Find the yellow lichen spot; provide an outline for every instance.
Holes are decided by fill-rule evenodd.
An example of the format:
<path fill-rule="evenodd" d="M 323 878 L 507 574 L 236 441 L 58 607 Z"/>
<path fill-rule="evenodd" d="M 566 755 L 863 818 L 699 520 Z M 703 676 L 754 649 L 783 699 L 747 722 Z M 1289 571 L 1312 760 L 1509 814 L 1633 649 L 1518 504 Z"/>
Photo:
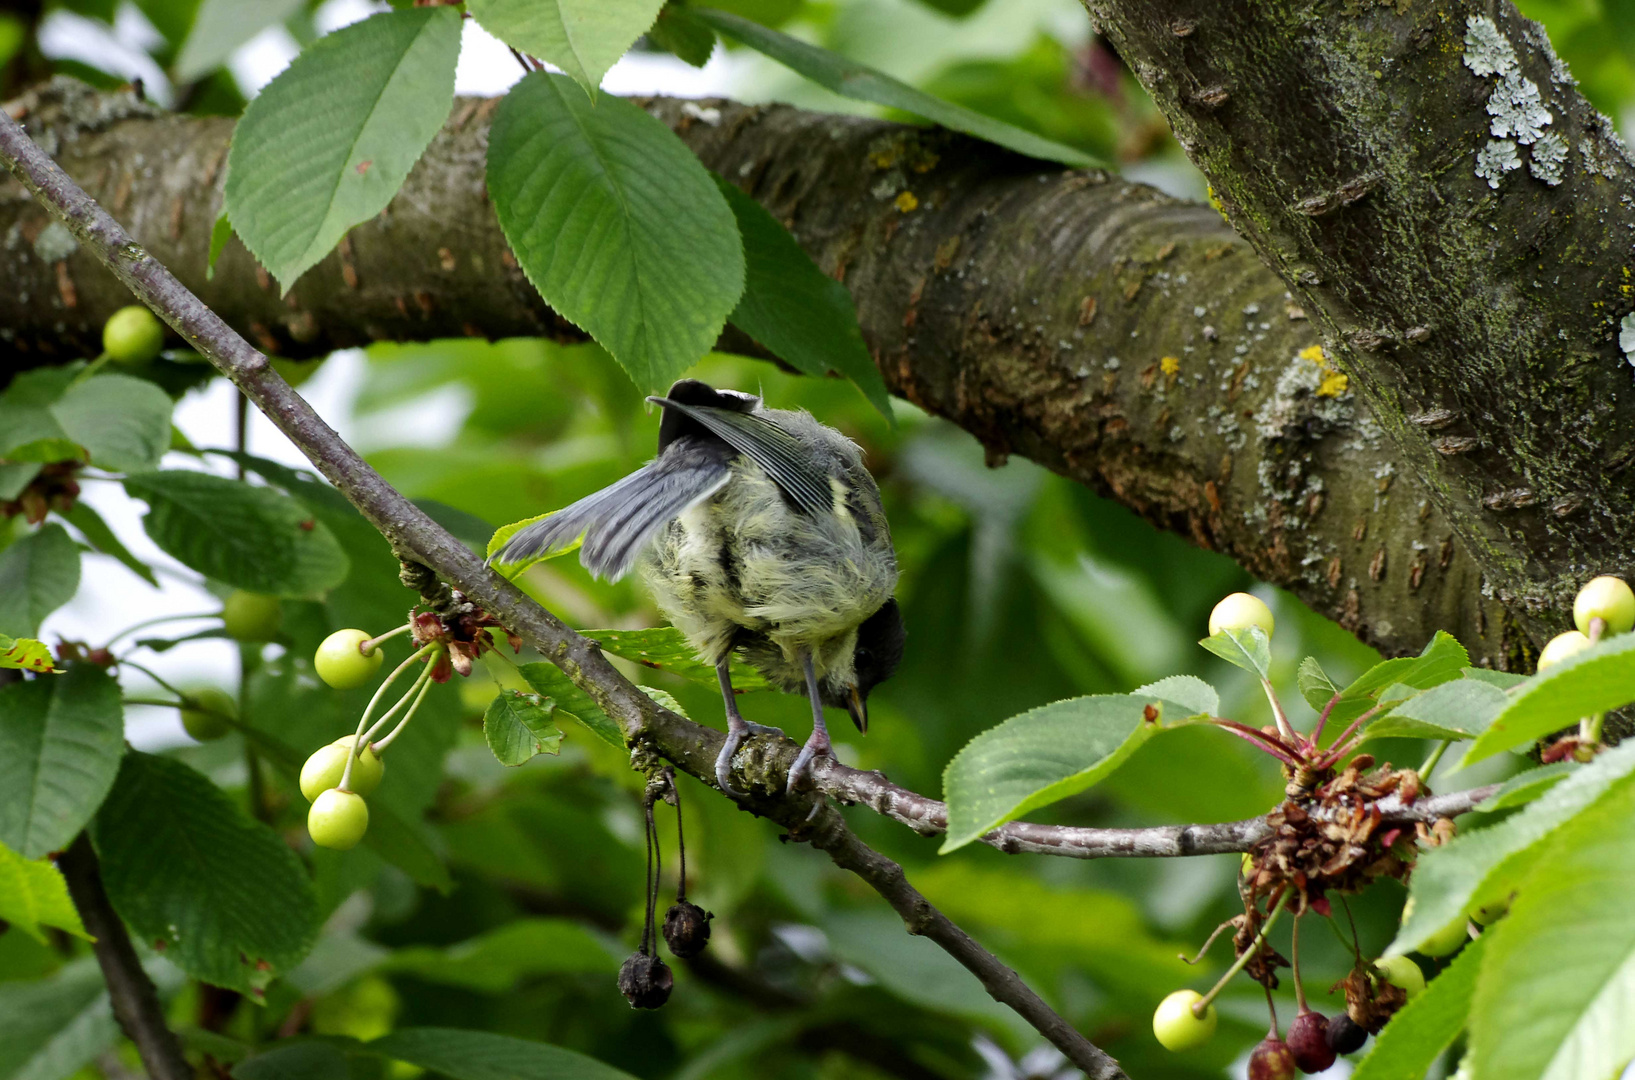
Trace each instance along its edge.
<path fill-rule="evenodd" d="M 1179 358 L 1172 355 L 1168 355 L 1161 358 L 1160 365 L 1160 369 L 1165 376 L 1173 378 L 1178 373 L 1180 366 L 1180 362 Z"/>
<path fill-rule="evenodd" d="M 906 190 L 898 194 L 894 202 L 899 211 L 906 213 L 916 209 L 919 204 L 917 198 L 909 191 Z"/>
<path fill-rule="evenodd" d="M 1325 374 L 1315 392 L 1316 396 L 1322 397 L 1337 398 L 1345 394 L 1348 389 L 1348 378 L 1346 374 L 1330 370 L 1325 370 Z"/>
<path fill-rule="evenodd" d="M 869 163 L 878 170 L 885 170 L 890 168 L 897 162 L 897 147 L 888 147 L 872 151 L 869 155 Z"/>
<path fill-rule="evenodd" d="M 1320 345 L 1313 345 L 1301 350 L 1298 354 L 1299 358 L 1321 365 L 1326 365 L 1327 359 L 1323 349 Z"/>

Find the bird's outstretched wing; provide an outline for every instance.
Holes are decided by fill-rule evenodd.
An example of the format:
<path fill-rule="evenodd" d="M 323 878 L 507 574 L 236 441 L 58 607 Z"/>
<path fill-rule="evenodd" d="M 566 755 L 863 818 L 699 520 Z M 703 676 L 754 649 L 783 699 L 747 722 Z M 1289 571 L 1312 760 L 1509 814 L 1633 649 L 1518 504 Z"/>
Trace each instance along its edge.
<path fill-rule="evenodd" d="M 613 484 L 586 497 L 516 533 L 490 561 L 509 564 L 569 548 L 582 537 L 581 562 L 596 575 L 614 581 L 629 572 L 643 548 L 674 518 L 719 490 L 730 479 L 731 450 L 689 439 L 686 444 L 673 445 L 659 458 Z"/>
<path fill-rule="evenodd" d="M 803 509 L 812 514 L 832 511 L 834 498 L 827 474 L 815 465 L 810 455 L 796 438 L 770 420 L 752 413 L 690 403 L 654 396 L 647 399 L 668 409 L 675 409 L 696 421 L 737 451 L 752 459 Z"/>

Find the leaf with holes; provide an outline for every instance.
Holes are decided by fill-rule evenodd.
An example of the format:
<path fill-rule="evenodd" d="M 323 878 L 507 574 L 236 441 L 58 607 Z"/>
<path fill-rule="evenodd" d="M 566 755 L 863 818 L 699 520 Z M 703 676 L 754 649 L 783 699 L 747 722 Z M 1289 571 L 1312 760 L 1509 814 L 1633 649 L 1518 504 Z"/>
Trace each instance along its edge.
<path fill-rule="evenodd" d="M 821 378 L 835 370 L 853 381 L 876 409 L 892 420 L 890 400 L 882 377 L 863 340 L 852 298 L 844 286 L 821 271 L 784 226 L 754 199 L 718 176 L 716 182 L 734 213 L 743 242 L 746 270 L 745 291 L 728 320 L 783 360 L 809 376 Z"/>
<path fill-rule="evenodd" d="M 944 791 L 948 806 L 948 831 L 940 852 L 946 854 L 982 837 L 987 832 L 1034 809 L 1081 792 L 1108 775 L 1162 728 L 1165 701 L 1143 695 L 1100 695 L 1065 700 L 1024 712 L 971 739 L 950 762 L 944 774 Z"/>
<path fill-rule="evenodd" d="M 604 74 L 652 26 L 665 0 L 469 0 L 470 13 L 488 31 L 510 47 L 544 60 L 565 72 L 594 96 Z"/>
<path fill-rule="evenodd" d="M 162 951 L 167 959 L 197 979 L 258 997 L 272 979 L 301 962 L 317 936 L 318 906 L 312 884 L 298 857 L 275 831 L 251 818 L 215 784 L 180 761 L 133 751 L 127 755 L 116 783 L 91 830 L 109 898 L 136 938 Z"/>
<path fill-rule="evenodd" d="M 23 638 L 34 638 L 45 617 L 70 600 L 78 589 L 80 577 L 80 552 L 64 528 L 57 523 L 50 523 L 16 541 L 0 552 L 0 634 Z"/>
<path fill-rule="evenodd" d="M 383 211 L 450 113 L 461 34 L 461 17 L 453 7 L 437 6 L 382 12 L 321 37 L 307 48 L 248 105 L 233 134 L 225 190 L 226 210 L 235 234 L 287 291 L 301 274 L 327 255 L 349 229 Z"/>
<path fill-rule="evenodd" d="M 0 688 L 0 842 L 30 859 L 64 849 L 93 815 L 113 784 L 125 747 L 119 684 L 95 664 L 72 664 L 62 675 L 11 683 Z"/>
<path fill-rule="evenodd" d="M 744 256 L 733 213 L 700 162 L 668 127 L 629 102 L 608 95 L 594 104 L 567 77 L 536 72 L 520 81 L 501 102 L 489 136 L 487 181 L 502 228 L 528 279 L 555 310 L 591 334 L 625 369 L 639 388 L 657 393 L 711 348 L 744 289 Z"/>
<path fill-rule="evenodd" d="M 492 753 L 502 765 L 513 767 L 520 766 L 540 754 L 559 754 L 562 733 L 551 720 L 555 703 L 536 694 L 526 694 L 512 690 L 502 690 L 485 711 L 483 726 L 484 736 Z"/>
<path fill-rule="evenodd" d="M 350 561 L 329 529 L 298 501 L 270 489 L 199 472 L 170 470 L 127 476 L 123 482 L 128 493 L 150 505 L 143 524 L 147 533 L 161 549 L 201 574 L 237 588 L 289 597 L 311 597 L 337 585 L 346 579 Z"/>
<path fill-rule="evenodd" d="M 691 8 L 691 13 L 710 27 L 763 54 L 821 86 L 844 97 L 899 109 L 922 117 L 944 127 L 980 138 L 1030 157 L 1067 164 L 1076 168 L 1104 164 L 1093 156 L 983 114 L 927 94 L 880 71 L 736 15 L 711 8 Z"/>
<path fill-rule="evenodd" d="M 26 638 L 12 638 L 0 633 L 0 668 L 23 670 L 45 673 L 56 671 L 48 646 L 38 640 Z"/>
<path fill-rule="evenodd" d="M 43 944 L 47 939 L 40 927 L 54 927 L 90 941 L 70 897 L 63 876 L 50 861 L 28 859 L 0 843 L 0 919 L 16 927 Z"/>

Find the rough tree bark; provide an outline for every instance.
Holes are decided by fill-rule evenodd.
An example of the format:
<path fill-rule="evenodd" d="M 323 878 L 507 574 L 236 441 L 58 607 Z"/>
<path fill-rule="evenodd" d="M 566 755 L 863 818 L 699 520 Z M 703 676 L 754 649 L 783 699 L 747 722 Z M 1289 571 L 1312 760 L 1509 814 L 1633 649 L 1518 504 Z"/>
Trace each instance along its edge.
<path fill-rule="evenodd" d="M 1635 309 L 1631 262 L 1635 228 L 1635 162 L 1608 122 L 1580 95 L 1541 27 L 1522 18 L 1508 0 L 1423 4 L 1397 0 L 1083 0 L 1095 24 L 1113 42 L 1164 111 L 1183 147 L 1209 178 L 1236 225 L 1310 313 L 1412 472 L 1421 477 L 1499 599 L 1536 631 L 1557 625 L 1584 577 L 1635 568 L 1629 537 L 1635 522 L 1635 388 L 1630 385 L 1635 352 L 1619 346 L 1619 323 Z"/>
<path fill-rule="evenodd" d="M 866 337 L 894 391 L 980 437 L 994 460 L 1019 452 L 1244 565 L 1391 654 L 1417 651 L 1437 627 L 1452 630 L 1482 663 L 1524 668 L 1529 644 L 1498 603 L 1482 596 L 1480 567 L 1463 555 L 1424 485 L 1397 469 L 1395 451 L 1356 394 L 1332 379 L 1308 353 L 1318 340 L 1301 307 L 1215 212 L 1096 171 L 1070 172 L 943 132 L 788 109 L 656 100 L 647 106 L 681 133 L 709 166 L 738 182 L 786 221 L 818 262 L 853 289 Z M 382 339 L 578 333 L 548 310 L 517 269 L 484 197 L 483 160 L 491 101 L 464 98 L 389 210 L 359 228 L 285 297 L 235 240 L 206 280 L 207 239 L 218 212 L 229 121 L 160 115 L 125 96 L 98 95 L 63 82 L 13 104 L 34 137 L 214 309 L 268 351 L 298 357 Z M 17 184 L 0 185 L 0 338 L 20 365 L 94 352 L 101 322 L 130 296 L 87 252 L 77 250 Z"/>

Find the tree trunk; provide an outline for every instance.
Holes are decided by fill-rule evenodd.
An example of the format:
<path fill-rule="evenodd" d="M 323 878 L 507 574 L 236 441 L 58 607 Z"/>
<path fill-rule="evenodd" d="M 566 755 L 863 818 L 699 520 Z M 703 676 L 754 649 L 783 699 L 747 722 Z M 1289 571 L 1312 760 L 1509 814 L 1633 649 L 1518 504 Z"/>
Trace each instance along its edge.
<path fill-rule="evenodd" d="M 1019 452 L 1250 568 L 1390 654 L 1417 651 L 1438 627 L 1456 633 L 1479 661 L 1512 670 L 1529 664 L 1529 640 L 1482 587 L 1482 568 L 1464 554 L 1431 486 L 1396 465 L 1398 452 L 1358 394 L 1323 363 L 1305 307 L 1214 212 L 1097 171 L 1065 171 L 944 132 L 787 109 L 657 99 L 644 104 L 683 136 L 707 165 L 749 190 L 787 224 L 820 265 L 853 290 L 865 336 L 894 392 L 972 431 L 997 461 Z M 285 296 L 234 240 L 207 281 L 209 233 L 218 214 L 229 121 L 158 115 L 126 97 L 97 95 L 63 82 L 19 104 L 33 136 L 213 308 L 268 351 L 303 357 L 350 345 L 464 335 L 581 337 L 538 299 L 511 257 L 484 194 L 483 164 L 491 100 L 464 99 L 388 211 L 360 227 Z M 85 252 L 69 251 L 18 185 L 0 186 L 0 260 L 8 287 L 0 290 L 0 334 L 23 364 L 96 353 L 100 323 L 130 295 Z"/>

